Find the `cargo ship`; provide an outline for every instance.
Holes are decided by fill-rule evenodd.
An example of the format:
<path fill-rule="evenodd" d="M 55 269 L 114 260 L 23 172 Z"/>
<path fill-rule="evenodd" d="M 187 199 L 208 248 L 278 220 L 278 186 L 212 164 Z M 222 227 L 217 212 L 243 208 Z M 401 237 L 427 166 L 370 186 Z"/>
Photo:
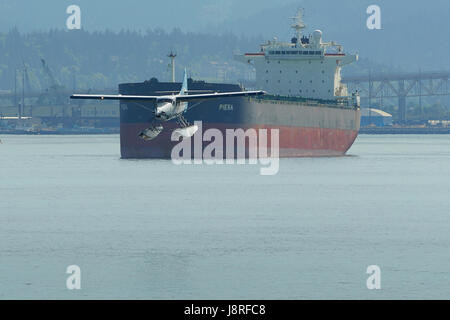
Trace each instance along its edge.
<path fill-rule="evenodd" d="M 275 38 L 262 44 L 258 52 L 235 55 L 235 59 L 254 68 L 256 76 L 255 89 L 267 91 L 266 95 L 258 97 L 231 97 L 205 101 L 186 113 L 185 117 L 188 122 L 202 121 L 202 129 L 217 128 L 225 135 L 226 129 L 275 129 L 279 129 L 279 157 L 327 156 L 343 156 L 356 139 L 360 124 L 359 97 L 357 93 L 348 94 L 346 86 L 341 83 L 341 67 L 358 60 L 358 55 L 344 53 L 342 46 L 334 42 L 323 42 L 321 30 L 315 30 L 310 36 L 302 35 L 305 26 L 300 10 L 292 23 L 294 35 L 289 42 L 282 42 Z M 175 121 L 166 123 L 163 132 L 153 140 L 145 141 L 138 136 L 154 119 L 154 107 L 149 103 L 139 103 L 120 100 L 120 142 L 122 158 L 170 158 L 172 148 L 179 142 L 171 141 L 171 131 L 178 127 Z M 160 82 L 156 78 L 140 83 L 127 83 L 119 85 L 119 93 L 126 95 L 158 95 L 162 93 L 180 90 L 181 83 L 169 82 Z M 188 83 L 189 91 L 221 92 L 244 91 L 240 84 L 210 83 L 189 79 Z"/>

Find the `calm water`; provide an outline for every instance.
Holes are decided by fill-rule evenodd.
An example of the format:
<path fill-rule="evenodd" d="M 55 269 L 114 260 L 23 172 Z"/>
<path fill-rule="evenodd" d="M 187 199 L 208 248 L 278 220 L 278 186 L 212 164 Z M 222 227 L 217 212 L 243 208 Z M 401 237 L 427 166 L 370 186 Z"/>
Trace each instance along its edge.
<path fill-rule="evenodd" d="M 245 299 L 313 299 L 450 298 L 450 136 L 426 135 L 361 136 L 357 140 L 346 157 L 328 158 L 282 159 L 278 176 L 260 176 L 258 165 L 177 165 L 161 160 L 120 160 L 118 136 L 2 136 L 0 147 L 0 298 L 46 298 L 77 299 L 81 298 L 204 299 L 232 298 Z M 66 290 L 66 267 L 73 264 L 81 266 L 81 290 Z M 368 290 L 366 268 L 374 264 L 381 267 L 381 290 Z"/>

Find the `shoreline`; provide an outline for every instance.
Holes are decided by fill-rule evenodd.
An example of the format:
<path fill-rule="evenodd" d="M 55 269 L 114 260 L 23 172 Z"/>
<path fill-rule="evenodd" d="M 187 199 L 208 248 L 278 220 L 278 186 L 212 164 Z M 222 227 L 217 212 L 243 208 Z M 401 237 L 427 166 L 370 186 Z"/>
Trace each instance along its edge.
<path fill-rule="evenodd" d="M 359 129 L 359 134 L 450 134 L 450 127 L 439 127 L 435 128 L 431 127 L 373 127 L 367 128 L 369 127 L 364 127 Z"/>

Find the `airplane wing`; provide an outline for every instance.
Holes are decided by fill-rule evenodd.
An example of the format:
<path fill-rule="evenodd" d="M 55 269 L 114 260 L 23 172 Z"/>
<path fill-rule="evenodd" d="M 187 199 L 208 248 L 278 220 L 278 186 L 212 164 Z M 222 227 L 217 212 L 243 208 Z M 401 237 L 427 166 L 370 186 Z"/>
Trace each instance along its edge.
<path fill-rule="evenodd" d="M 174 98 L 178 101 L 187 102 L 191 101 L 212 99 L 226 97 L 254 96 L 266 94 L 265 91 L 259 90 L 261 91 L 247 91 L 231 92 L 215 93 L 199 94 L 183 95 L 179 95 L 169 96 Z M 149 101 L 155 101 L 169 98 L 167 96 L 151 96 L 129 95 L 123 95 L 119 94 L 115 95 L 88 94 L 87 94 L 74 94 L 69 97 L 72 99 L 83 99 L 106 100 L 114 100 Z"/>
<path fill-rule="evenodd" d="M 160 96 L 149 96 L 127 95 L 120 95 L 122 94 L 114 95 L 109 95 L 89 94 L 74 94 L 69 97 L 72 99 L 84 99 L 105 100 L 124 100 L 145 101 L 155 101 L 162 97 Z"/>
<path fill-rule="evenodd" d="M 184 101 L 186 102 L 198 100 L 203 100 L 227 97 L 253 96 L 262 95 L 266 94 L 266 92 L 261 90 L 257 91 L 250 91 L 230 92 L 216 93 L 204 94 L 182 95 L 177 95 L 176 98 L 177 101 Z"/>

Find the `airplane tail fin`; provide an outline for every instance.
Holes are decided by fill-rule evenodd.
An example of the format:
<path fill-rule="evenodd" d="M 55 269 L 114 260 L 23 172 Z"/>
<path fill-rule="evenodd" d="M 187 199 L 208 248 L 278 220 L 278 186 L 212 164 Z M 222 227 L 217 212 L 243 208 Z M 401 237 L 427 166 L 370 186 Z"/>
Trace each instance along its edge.
<path fill-rule="evenodd" d="M 187 75 L 187 71 L 185 68 L 183 81 L 182 85 L 181 90 L 179 94 L 182 95 L 186 95 L 188 90 Z"/>

